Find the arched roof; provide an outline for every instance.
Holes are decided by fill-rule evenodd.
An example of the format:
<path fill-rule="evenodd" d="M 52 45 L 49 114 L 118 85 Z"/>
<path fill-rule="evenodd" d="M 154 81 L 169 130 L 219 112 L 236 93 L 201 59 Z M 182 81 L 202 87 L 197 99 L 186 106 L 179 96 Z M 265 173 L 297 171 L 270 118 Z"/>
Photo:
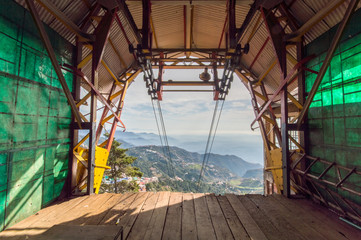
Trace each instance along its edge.
<path fill-rule="evenodd" d="M 151 0 L 151 23 L 153 31 L 153 39 L 152 48 L 160 49 L 189 48 L 195 49 L 216 48 L 222 49 L 226 48 L 227 16 L 227 0 L 211 0 L 207 1 L 201 0 Z M 278 6 L 273 10 L 288 35 L 293 32 L 290 26 L 281 16 L 279 2 L 283 4 L 293 16 L 297 25 L 303 27 L 322 14 L 322 19 L 311 26 L 304 35 L 304 43 L 308 43 L 338 23 L 342 18 L 346 10 L 349 0 L 320 0 L 316 1 L 306 0 L 264 1 L 238 0 L 235 7 L 236 25 L 238 29 L 245 25 L 244 21 L 254 5 L 259 4 L 274 4 Z M 244 54 L 241 59 L 242 68 L 251 73 L 253 77 L 259 78 L 269 71 L 263 80 L 266 88 L 270 93 L 274 92 L 280 82 L 280 70 L 276 63 L 276 55 L 271 42 L 267 40 L 269 35 L 260 11 L 256 10 L 246 27 L 240 39 L 241 46 L 249 41 L 250 49 L 249 54 Z M 110 37 L 105 47 L 103 61 L 99 69 L 99 91 L 108 92 L 114 80 L 114 76 L 118 78 L 128 70 L 134 63 L 135 59 L 128 49 L 130 43 L 134 45 L 138 43 L 128 16 L 120 7 L 116 18 L 113 22 L 110 31 Z M 113 0 L 109 1 L 101 0 L 36 0 L 36 6 L 40 17 L 44 23 L 48 25 L 70 42 L 75 45 L 77 33 L 83 22 L 97 3 L 104 7 L 108 4 L 121 5 L 123 1 Z M 142 0 L 127 0 L 125 3 L 138 30 L 142 28 Z M 91 35 L 105 12 L 105 8 L 99 8 L 98 17 L 92 16 L 91 25 L 86 29 L 80 30 Z M 291 69 L 297 62 L 296 47 L 288 47 L 287 68 Z M 91 72 L 91 60 L 82 67 L 82 71 L 89 77 Z M 84 44 L 82 57 L 84 58 L 91 53 L 91 49 Z M 296 93 L 297 81 L 288 86 L 290 92 Z M 79 29 L 70 28 L 68 22 L 76 25 Z M 25 0 L 17 0 L 17 2 L 26 7 Z M 253 64 L 253 62 L 260 50 L 265 47 Z M 109 72 L 113 72 L 113 78 Z M 198 56 L 195 51 L 193 55 Z"/>

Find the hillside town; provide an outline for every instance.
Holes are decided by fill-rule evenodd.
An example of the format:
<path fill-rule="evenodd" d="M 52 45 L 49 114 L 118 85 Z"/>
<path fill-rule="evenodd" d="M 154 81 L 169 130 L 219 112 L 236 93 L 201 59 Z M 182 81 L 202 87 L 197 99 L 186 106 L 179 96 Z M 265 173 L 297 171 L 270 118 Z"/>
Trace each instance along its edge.
<path fill-rule="evenodd" d="M 125 175 L 125 177 L 117 179 L 117 182 L 125 181 L 132 182 L 130 181 L 135 181 L 139 186 L 139 192 L 145 192 L 147 191 L 146 186 L 146 184 L 159 181 L 158 177 L 140 177 L 142 178 L 134 177 L 126 177 Z M 105 175 L 103 179 L 103 183 L 108 184 L 113 184 L 114 182 L 114 180 L 110 178 L 108 177 L 110 176 Z"/>

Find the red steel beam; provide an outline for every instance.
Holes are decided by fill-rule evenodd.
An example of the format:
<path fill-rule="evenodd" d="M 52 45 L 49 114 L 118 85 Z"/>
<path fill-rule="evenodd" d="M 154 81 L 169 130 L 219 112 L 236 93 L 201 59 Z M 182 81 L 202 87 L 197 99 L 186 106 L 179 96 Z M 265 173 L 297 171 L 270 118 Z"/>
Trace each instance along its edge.
<path fill-rule="evenodd" d="M 122 11 L 123 15 L 126 19 L 129 25 L 129 26 L 133 33 L 136 41 L 140 44 L 141 42 L 141 37 L 138 30 L 137 26 L 127 6 L 127 5 L 124 0 L 118 2 L 120 2 L 120 5 L 119 10 Z M 117 18 L 118 23 L 121 25 L 122 25 L 120 20 L 121 19 Z M 125 35 L 126 37 L 125 31 L 123 32 Z"/>
<path fill-rule="evenodd" d="M 270 39 L 270 37 L 267 37 L 267 38 L 258 52 L 251 64 L 248 69 L 251 70 L 251 69 L 255 63 L 262 52 Z"/>
<path fill-rule="evenodd" d="M 150 49 L 151 47 L 151 28 L 150 23 L 151 7 L 150 0 L 142 0 L 143 13 L 142 20 L 142 48 L 145 49 Z"/>
<path fill-rule="evenodd" d="M 183 33 L 184 37 L 184 48 L 186 48 L 186 5 L 184 5 L 183 8 L 183 19 L 184 31 L 184 35 Z"/>
<path fill-rule="evenodd" d="M 73 113 L 75 118 L 76 119 L 80 129 L 81 127 L 81 122 L 82 122 L 79 111 L 67 84 L 56 57 L 55 53 L 43 24 L 39 16 L 34 4 L 33 0 L 26 0 L 27 5 L 30 11 L 38 30 L 44 45 L 46 49 L 52 64 L 60 82 L 68 102 L 71 107 Z"/>
<path fill-rule="evenodd" d="M 110 32 L 110 29 L 114 19 L 114 16 L 117 15 L 116 12 L 112 12 L 108 11 L 102 19 L 97 27 L 95 31 L 96 40 L 93 44 L 93 60 L 91 61 L 95 61 L 95 70 L 97 70 L 102 59 L 104 53 L 105 47 L 107 43 Z"/>
<path fill-rule="evenodd" d="M 107 115 L 109 111 L 109 109 L 108 108 L 104 108 L 102 115 L 99 121 L 98 127 L 96 133 L 96 145 L 98 144 L 103 127 L 102 123 L 104 119 Z M 109 92 L 108 100 L 107 100 L 110 104 L 111 100 L 111 97 L 114 92 L 114 91 L 116 87 L 115 81 L 114 81 L 111 88 Z"/>
<path fill-rule="evenodd" d="M 235 5 L 236 0 L 229 0 L 228 5 L 228 12 L 228 35 L 230 47 L 232 49 L 236 48 L 237 42 L 236 34 L 237 34 L 236 24 Z"/>
<path fill-rule="evenodd" d="M 226 17 L 222 31 L 220 39 L 218 46 L 218 49 L 220 49 L 223 38 L 225 31 L 225 30 L 227 23 L 228 17 L 228 13 L 227 11 Z"/>
<path fill-rule="evenodd" d="M 124 103 L 124 99 L 126 91 L 129 85 L 129 83 L 130 82 L 126 81 L 123 87 L 123 90 L 119 100 L 117 111 L 117 116 L 119 120 L 120 118 Z M 117 126 L 118 120 L 115 118 L 114 118 L 111 130 L 109 136 L 108 141 L 106 147 L 109 153 L 110 151 L 114 138 L 115 131 L 118 125 Z M 123 126 L 125 125 L 123 124 L 122 124 Z M 125 132 L 125 127 L 124 130 Z"/>
<path fill-rule="evenodd" d="M 118 118 L 116 114 L 113 110 L 111 106 L 107 103 L 107 101 L 102 95 L 90 81 L 80 69 L 77 69 L 70 65 L 66 64 L 63 65 L 66 67 L 68 67 L 66 68 L 62 68 L 65 70 L 71 72 L 70 69 L 73 70 L 73 74 L 74 73 L 80 76 L 85 83 L 89 85 L 94 92 L 102 103 L 111 111 L 114 116 L 122 125 L 125 129 L 125 126 L 122 121 Z"/>
<path fill-rule="evenodd" d="M 283 88 L 288 82 L 292 77 L 297 70 L 304 64 L 313 58 L 314 58 L 314 54 L 303 59 L 294 66 L 293 68 L 287 76 L 281 83 L 274 93 L 259 113 L 255 120 L 251 123 L 251 125 L 252 127 L 254 123 L 259 120 L 270 105 L 273 101 L 278 95 Z"/>
<path fill-rule="evenodd" d="M 116 21 L 118 24 L 118 25 L 120 28 L 128 44 L 132 44 L 131 43 L 126 33 L 124 28 L 118 15 L 117 13 L 115 16 Z"/>
<path fill-rule="evenodd" d="M 336 49 L 346 27 L 352 15 L 360 0 L 351 0 L 347 8 L 343 18 L 339 25 L 331 43 L 324 61 L 317 76 L 313 85 L 306 100 L 303 108 L 299 115 L 297 123 L 298 127 L 300 127 L 303 121 L 317 91 L 319 87 L 331 61 L 334 53 Z"/>

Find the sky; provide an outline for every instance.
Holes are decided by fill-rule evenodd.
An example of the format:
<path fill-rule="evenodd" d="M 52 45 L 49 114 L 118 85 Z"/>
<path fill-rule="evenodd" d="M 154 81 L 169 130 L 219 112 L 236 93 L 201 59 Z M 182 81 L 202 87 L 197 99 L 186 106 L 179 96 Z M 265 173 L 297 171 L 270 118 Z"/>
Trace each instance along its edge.
<path fill-rule="evenodd" d="M 230 154 L 236 155 L 247 161 L 263 164 L 262 138 L 258 129 L 253 132 L 250 128 L 250 124 L 255 117 L 252 109 L 250 96 L 246 88 L 235 74 L 230 91 L 226 98 L 213 148 L 211 153 Z M 204 151 L 210 127 L 215 104 L 212 92 L 201 93 L 199 92 L 164 92 L 161 104 L 167 135 L 182 141 L 189 146 L 187 150 L 200 152 Z M 139 74 L 135 80 L 130 86 L 127 92 L 121 118 L 126 126 L 128 132 L 144 132 L 158 134 L 154 115 L 150 97 L 147 92 L 143 78 L 143 74 Z M 164 81 L 172 80 L 175 81 L 200 81 L 198 76 L 203 70 L 166 70 L 163 76 Z M 187 87 L 174 87 L 171 89 L 184 89 Z M 168 145 L 173 145 L 171 140 Z"/>

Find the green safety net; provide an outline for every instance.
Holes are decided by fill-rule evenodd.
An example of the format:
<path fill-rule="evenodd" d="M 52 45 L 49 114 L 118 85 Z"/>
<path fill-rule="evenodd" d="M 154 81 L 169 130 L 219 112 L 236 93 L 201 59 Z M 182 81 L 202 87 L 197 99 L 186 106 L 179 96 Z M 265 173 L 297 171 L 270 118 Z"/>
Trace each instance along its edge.
<path fill-rule="evenodd" d="M 342 39 L 334 55 L 320 86 L 319 87 L 308 112 L 308 137 L 307 142 L 310 155 L 324 159 L 352 169 L 355 167 L 361 171 L 361 109 L 360 105 L 361 99 L 361 28 L 359 21 L 361 15 L 361 11 L 357 10 L 354 14 L 346 29 Z M 337 29 L 338 25 L 321 36 L 306 46 L 306 55 L 310 55 L 314 54 L 318 56 L 308 63 L 308 67 L 318 72 L 325 58 L 328 48 Z M 361 192 L 361 178 L 357 175 L 351 175 L 344 185 L 344 186 Z M 333 187 L 329 187 L 345 198 L 361 204 L 361 198 L 348 192 Z M 310 72 L 306 72 L 306 92 L 310 91 L 316 78 L 316 74 Z M 312 173 L 319 174 L 329 165 L 317 163 L 311 169 Z M 336 171 L 330 170 L 323 178 L 329 180 L 337 181 L 337 175 Z M 330 195 L 320 188 L 317 190 L 332 202 Z M 346 176 L 347 171 L 341 171 L 341 176 Z M 349 206 L 342 206 L 347 209 Z"/>
<path fill-rule="evenodd" d="M 60 195 L 67 177 L 70 142 L 71 111 L 46 51 L 39 37 L 37 29 L 29 12 L 13 1 L 2 1 L 0 9 L 0 158 L 0 231 L 29 216 L 48 204 Z M 56 53 L 59 63 L 72 64 L 73 46 L 54 31 L 46 27 L 47 32 Z M 73 89 L 73 75 L 65 71 L 64 75 L 69 88 Z"/>

